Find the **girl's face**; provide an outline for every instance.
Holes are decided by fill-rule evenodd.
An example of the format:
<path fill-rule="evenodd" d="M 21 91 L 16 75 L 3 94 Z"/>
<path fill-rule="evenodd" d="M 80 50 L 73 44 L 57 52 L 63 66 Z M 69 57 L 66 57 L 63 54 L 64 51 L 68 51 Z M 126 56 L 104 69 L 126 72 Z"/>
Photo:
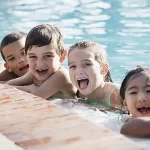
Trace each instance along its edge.
<path fill-rule="evenodd" d="M 91 49 L 92 47 L 88 47 L 90 48 L 79 49 L 77 48 L 73 50 L 70 52 L 68 57 L 69 67 L 70 79 L 71 77 L 72 82 L 80 92 L 81 94 L 86 95 L 90 94 L 91 93 L 98 87 L 103 83 L 104 83 L 103 76 L 101 73 L 101 69 L 100 65 L 95 59 L 95 57 Z"/>
<path fill-rule="evenodd" d="M 141 74 L 141 75 L 130 80 L 128 82 L 125 94 L 125 99 L 127 106 L 127 107 L 129 111 L 132 115 L 134 117 L 139 117 L 150 116 L 150 81 L 149 77 L 145 74 Z"/>

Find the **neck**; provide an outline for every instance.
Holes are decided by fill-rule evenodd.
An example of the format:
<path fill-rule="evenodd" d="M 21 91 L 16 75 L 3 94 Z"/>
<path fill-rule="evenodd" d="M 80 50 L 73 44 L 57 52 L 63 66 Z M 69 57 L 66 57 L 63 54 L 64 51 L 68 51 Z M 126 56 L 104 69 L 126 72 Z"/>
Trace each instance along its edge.
<path fill-rule="evenodd" d="M 98 86 L 93 92 L 88 95 L 87 94 L 88 99 L 95 100 L 103 100 L 105 96 L 105 92 L 104 87 L 105 89 L 105 82 L 104 82 Z"/>

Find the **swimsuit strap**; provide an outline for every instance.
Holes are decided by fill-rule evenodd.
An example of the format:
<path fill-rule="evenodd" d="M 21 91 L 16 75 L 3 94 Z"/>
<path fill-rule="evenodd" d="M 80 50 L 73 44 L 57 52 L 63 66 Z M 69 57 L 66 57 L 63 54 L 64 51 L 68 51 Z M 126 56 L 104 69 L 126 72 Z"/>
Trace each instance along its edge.
<path fill-rule="evenodd" d="M 101 105 L 106 107 L 110 107 L 112 106 L 102 101 L 87 101 L 87 104 L 97 105 Z"/>
<path fill-rule="evenodd" d="M 113 87 L 108 97 L 108 105 L 111 106 L 111 96 L 113 92 L 116 88 L 116 87 L 117 86 Z"/>
<path fill-rule="evenodd" d="M 95 105 L 101 105 L 107 107 L 112 107 L 111 102 L 111 96 L 113 92 L 116 88 L 116 85 L 115 88 L 114 86 L 109 94 L 108 99 L 108 103 L 106 103 L 102 101 L 92 101 L 86 100 L 87 105 L 88 104 Z M 77 94 L 78 97 L 79 91 L 77 91 L 76 95 Z"/>

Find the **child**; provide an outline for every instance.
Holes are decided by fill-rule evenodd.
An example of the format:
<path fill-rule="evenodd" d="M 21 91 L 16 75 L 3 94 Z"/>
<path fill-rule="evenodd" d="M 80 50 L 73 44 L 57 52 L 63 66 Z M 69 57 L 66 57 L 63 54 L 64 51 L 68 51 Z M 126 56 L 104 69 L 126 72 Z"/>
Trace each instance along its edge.
<path fill-rule="evenodd" d="M 99 104 L 104 106 L 111 107 L 120 105 L 119 92 L 119 90 L 115 83 L 110 82 L 112 81 L 109 70 L 109 67 L 105 50 L 101 47 L 98 43 L 89 41 L 81 41 L 75 44 L 76 45 L 71 46 L 68 55 L 68 61 L 70 77 L 72 81 L 72 82 L 83 96 L 87 98 L 88 100 L 87 102 L 90 104 Z"/>
<path fill-rule="evenodd" d="M 121 133 L 132 136 L 141 137 L 150 137 L 150 68 L 137 67 L 137 68 L 130 71 L 128 73 L 125 77 L 121 85 L 120 92 L 120 96 L 122 100 L 122 105 L 126 107 L 127 107 L 128 110 L 132 117 L 138 117 L 140 118 L 136 118 L 124 124 L 121 130 Z M 148 117 L 146 118 L 141 118 L 143 117 Z"/>
<path fill-rule="evenodd" d="M 7 84 L 18 86 L 23 86 L 18 88 L 36 95 L 46 99 L 54 97 L 65 98 L 71 97 L 74 98 L 75 96 L 76 89 L 72 84 L 69 76 L 69 72 L 64 68 L 60 65 L 63 61 L 65 58 L 66 54 L 66 50 L 64 50 L 63 36 L 62 35 L 58 28 L 47 24 L 42 24 L 44 25 L 39 25 L 35 27 L 28 33 L 25 45 L 25 51 L 27 55 L 27 59 L 29 64 L 30 71 L 25 75 L 21 77 L 8 82 Z"/>
<path fill-rule="evenodd" d="M 29 67 L 24 51 L 25 41 L 27 34 L 22 32 L 13 32 L 4 37 L 1 43 L 0 49 L 2 58 L 5 62 L 4 66 L 6 69 L 2 72 L 0 74 L 0 81 L 7 81 L 13 79 L 14 79 L 23 75 L 28 71 Z"/>

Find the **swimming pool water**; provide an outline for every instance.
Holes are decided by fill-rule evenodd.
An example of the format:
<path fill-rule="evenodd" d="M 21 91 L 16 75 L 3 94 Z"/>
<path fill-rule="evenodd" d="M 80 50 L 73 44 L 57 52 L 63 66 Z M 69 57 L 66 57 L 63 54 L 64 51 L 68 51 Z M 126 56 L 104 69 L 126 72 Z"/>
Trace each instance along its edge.
<path fill-rule="evenodd" d="M 150 39 L 149 41 L 150 33 L 150 0 L 108 0 L 75 0 L 57 0 L 53 1 L 45 0 L 18 0 L 14 1 L 10 0 L 1 1 L 0 10 L 0 41 L 7 33 L 14 31 L 22 31 L 27 32 L 36 25 L 44 23 L 49 23 L 60 27 L 64 34 L 65 39 L 65 43 L 66 49 L 72 44 L 82 39 L 88 39 L 96 41 L 100 43 L 107 49 L 111 73 L 114 81 L 120 83 L 127 70 L 136 66 L 137 65 L 150 66 L 149 55 L 150 57 Z M 63 65 L 67 67 L 67 59 Z"/>

